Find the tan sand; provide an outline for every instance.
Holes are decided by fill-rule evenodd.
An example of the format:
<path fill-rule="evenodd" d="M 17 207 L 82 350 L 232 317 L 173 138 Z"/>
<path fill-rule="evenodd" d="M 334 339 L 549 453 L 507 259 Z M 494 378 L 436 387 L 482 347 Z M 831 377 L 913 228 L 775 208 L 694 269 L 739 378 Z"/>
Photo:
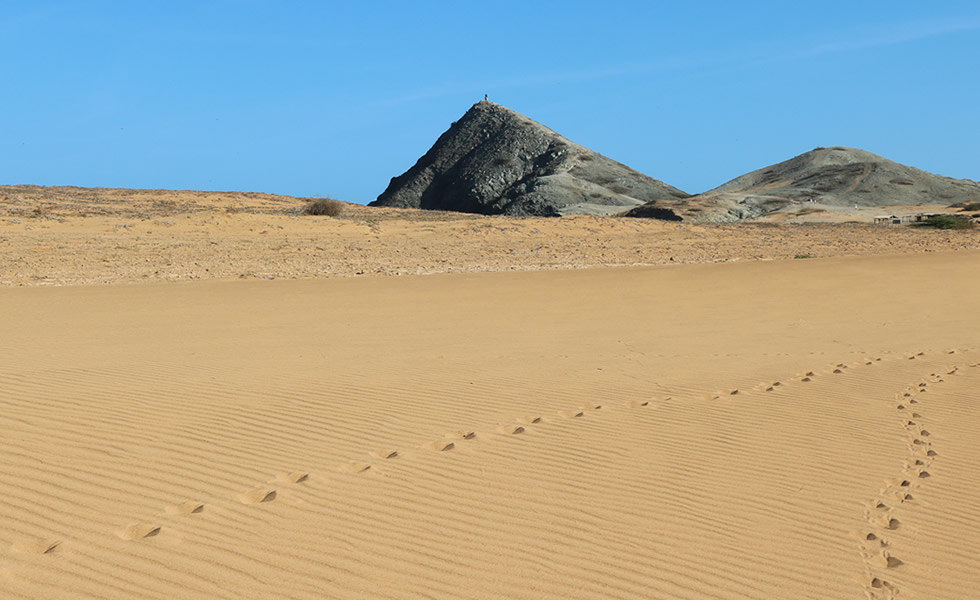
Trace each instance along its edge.
<path fill-rule="evenodd" d="M 304 279 L 342 276 L 403 275 L 772 260 L 799 256 L 823 258 L 838 256 L 896 254 L 980 249 L 980 228 L 970 231 L 941 231 L 870 225 L 880 209 L 852 211 L 836 207 L 805 206 L 803 216 L 781 213 L 770 217 L 794 222 L 824 220 L 837 224 L 780 226 L 764 223 L 709 227 L 644 219 L 582 216 L 519 219 L 404 209 L 372 208 L 347 204 L 338 218 L 300 215 L 304 199 L 256 194 L 152 190 L 128 190 L 0 186 L 0 286 L 66 285 L 228 279 Z"/>
<path fill-rule="evenodd" d="M 120 286 L 0 288 L 0 453 L 0 598 L 718 598 L 973 598 L 980 583 L 980 454 L 978 250 L 961 252 L 632 268 L 282 281 L 218 281 Z"/>

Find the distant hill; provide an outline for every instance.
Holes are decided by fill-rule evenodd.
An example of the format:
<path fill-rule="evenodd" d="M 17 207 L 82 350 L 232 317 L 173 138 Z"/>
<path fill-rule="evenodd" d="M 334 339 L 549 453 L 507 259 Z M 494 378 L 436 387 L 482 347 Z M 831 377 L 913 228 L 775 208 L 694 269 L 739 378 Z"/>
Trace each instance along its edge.
<path fill-rule="evenodd" d="M 897 163 L 872 153 L 854 148 L 832 147 L 812 150 L 789 160 L 748 173 L 712 190 L 679 202 L 656 200 L 630 211 L 627 216 L 659 218 L 697 222 L 731 222 L 797 208 L 804 203 L 814 202 L 823 205 L 847 207 L 939 205 L 980 201 L 980 183 L 949 178 Z"/>
<path fill-rule="evenodd" d="M 687 193 L 643 174 L 575 143 L 523 115 L 495 103 L 482 101 L 472 107 L 440 137 L 426 154 L 407 172 L 392 179 L 388 187 L 371 206 L 418 208 L 486 214 L 503 214 L 527 216 L 554 216 L 579 213 L 604 215 L 621 213 L 628 208 L 659 200 L 671 202 L 689 197 Z"/>

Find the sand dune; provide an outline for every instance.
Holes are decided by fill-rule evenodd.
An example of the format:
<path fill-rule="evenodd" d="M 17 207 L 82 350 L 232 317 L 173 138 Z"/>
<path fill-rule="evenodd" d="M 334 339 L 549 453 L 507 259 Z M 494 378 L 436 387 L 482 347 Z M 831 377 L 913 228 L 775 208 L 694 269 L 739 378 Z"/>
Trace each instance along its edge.
<path fill-rule="evenodd" d="M 980 540 L 977 531 L 980 330 L 976 315 L 978 251 L 950 253 L 635 268 L 298 281 L 225 281 L 162 285 L 0 289 L 4 344 L 0 345 L 0 596 L 7 598 L 971 598 L 980 580 Z"/>

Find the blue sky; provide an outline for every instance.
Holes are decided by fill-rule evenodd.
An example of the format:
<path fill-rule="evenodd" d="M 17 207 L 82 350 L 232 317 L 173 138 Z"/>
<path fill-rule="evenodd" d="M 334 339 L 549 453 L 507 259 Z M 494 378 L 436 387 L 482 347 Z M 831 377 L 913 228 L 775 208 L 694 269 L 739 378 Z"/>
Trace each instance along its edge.
<path fill-rule="evenodd" d="M 741 174 L 820 146 L 853 145 L 940 174 L 980 180 L 980 6 L 974 2 L 724 2 L 664 3 L 651 1 L 339 2 L 239 0 L 142 2 L 3 0 L 0 17 L 0 184 L 23 184 L 256 191 L 303 196 L 331 196 L 364 204 L 374 199 L 483 94 L 546 125 L 573 140 L 691 193 L 705 191 Z"/>

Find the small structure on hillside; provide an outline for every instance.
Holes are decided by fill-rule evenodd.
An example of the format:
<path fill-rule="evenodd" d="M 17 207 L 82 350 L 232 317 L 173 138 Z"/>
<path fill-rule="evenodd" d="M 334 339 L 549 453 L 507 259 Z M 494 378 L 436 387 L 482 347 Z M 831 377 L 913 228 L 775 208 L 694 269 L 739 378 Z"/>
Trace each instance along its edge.
<path fill-rule="evenodd" d="M 923 222 L 927 221 L 930 217 L 939 216 L 944 213 L 920 213 L 913 215 L 906 215 L 898 216 L 894 215 L 884 216 L 877 216 L 873 218 L 874 225 L 898 225 Z"/>

